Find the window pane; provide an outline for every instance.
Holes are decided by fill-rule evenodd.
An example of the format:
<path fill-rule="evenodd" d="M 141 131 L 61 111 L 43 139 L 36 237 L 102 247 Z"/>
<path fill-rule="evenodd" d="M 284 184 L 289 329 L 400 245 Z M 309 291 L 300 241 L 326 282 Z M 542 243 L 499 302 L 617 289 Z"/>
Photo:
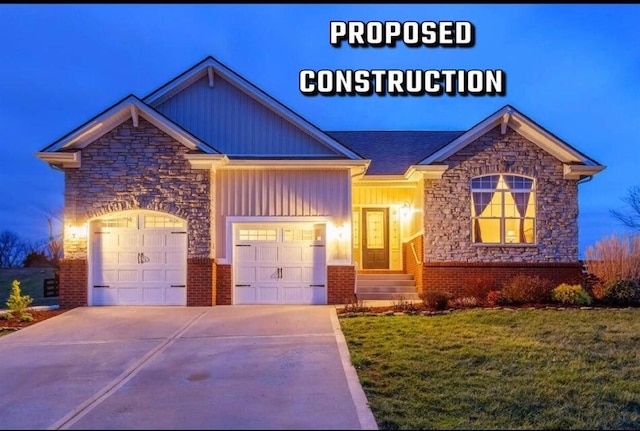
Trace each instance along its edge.
<path fill-rule="evenodd" d="M 500 236 L 500 219 L 494 218 L 479 218 L 473 220 L 474 226 L 472 226 L 473 237 L 473 241 L 477 243 L 500 243 L 501 239 Z"/>

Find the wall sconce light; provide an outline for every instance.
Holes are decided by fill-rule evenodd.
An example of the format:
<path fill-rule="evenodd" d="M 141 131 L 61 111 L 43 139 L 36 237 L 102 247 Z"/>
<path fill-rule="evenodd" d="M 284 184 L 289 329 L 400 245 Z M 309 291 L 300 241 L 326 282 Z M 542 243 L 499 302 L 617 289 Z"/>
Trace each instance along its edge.
<path fill-rule="evenodd" d="M 336 235 L 338 239 L 343 239 L 344 235 L 345 235 L 346 229 L 345 225 L 343 224 L 344 223 L 337 225 L 335 229 Z"/>
<path fill-rule="evenodd" d="M 84 224 L 82 225 L 67 225 L 66 231 L 66 235 L 69 239 L 74 240 L 78 240 L 84 238 L 86 238 L 87 234 L 86 226 Z"/>
<path fill-rule="evenodd" d="M 516 239 L 515 232 L 512 230 L 508 230 L 507 233 L 506 238 L 506 242 L 509 243 L 514 243 Z"/>
<path fill-rule="evenodd" d="M 411 205 L 408 201 L 405 201 L 403 205 L 401 206 L 400 211 L 401 217 L 403 221 L 408 221 L 413 213 L 413 209 Z"/>

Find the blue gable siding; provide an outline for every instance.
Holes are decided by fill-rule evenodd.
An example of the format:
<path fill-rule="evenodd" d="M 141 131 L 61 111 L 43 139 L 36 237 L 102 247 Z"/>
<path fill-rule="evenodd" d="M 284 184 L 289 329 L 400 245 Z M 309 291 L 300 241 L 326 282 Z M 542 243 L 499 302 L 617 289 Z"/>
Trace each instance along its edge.
<path fill-rule="evenodd" d="M 225 154 L 232 156 L 270 157 L 330 157 L 345 158 L 334 150 L 321 143 L 284 118 L 240 90 L 216 74 L 214 88 L 210 87 L 206 76 L 161 103 L 155 108 L 187 130 Z"/>

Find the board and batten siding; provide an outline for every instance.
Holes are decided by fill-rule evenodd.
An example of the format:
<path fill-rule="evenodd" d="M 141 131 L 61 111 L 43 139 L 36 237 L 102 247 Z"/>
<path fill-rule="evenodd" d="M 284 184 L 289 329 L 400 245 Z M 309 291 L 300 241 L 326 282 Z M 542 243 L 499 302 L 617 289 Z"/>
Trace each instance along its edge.
<path fill-rule="evenodd" d="M 216 257 L 220 259 L 230 258 L 226 251 L 226 217 L 322 217 L 337 223 L 351 224 L 351 177 L 349 169 L 323 169 L 319 170 L 285 169 L 224 169 L 216 172 L 215 212 L 216 216 Z"/>
<path fill-rule="evenodd" d="M 234 86 L 216 73 L 213 88 L 209 86 L 208 77 L 204 77 L 157 106 L 156 109 L 193 134 L 207 142 L 224 154 L 231 156 L 249 156 L 253 157 L 270 156 L 343 157 L 284 118 Z"/>

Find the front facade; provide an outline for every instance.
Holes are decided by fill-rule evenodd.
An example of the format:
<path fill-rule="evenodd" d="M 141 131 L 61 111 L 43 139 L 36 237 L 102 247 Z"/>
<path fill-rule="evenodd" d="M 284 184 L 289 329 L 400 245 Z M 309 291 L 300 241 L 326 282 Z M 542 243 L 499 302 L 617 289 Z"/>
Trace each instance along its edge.
<path fill-rule="evenodd" d="M 64 255 L 60 269 L 60 305 L 64 307 L 91 305 L 333 304 L 346 302 L 356 295 L 356 277 L 368 273 L 412 274 L 418 291 L 437 288 L 455 291 L 477 278 L 497 278 L 523 270 L 563 281 L 578 276 L 577 185 L 604 167 L 566 144 L 511 107 L 506 106 L 466 132 L 324 132 L 305 120 L 214 59 L 208 58 L 145 98 L 127 97 L 37 154 L 41 159 L 65 172 Z"/>

